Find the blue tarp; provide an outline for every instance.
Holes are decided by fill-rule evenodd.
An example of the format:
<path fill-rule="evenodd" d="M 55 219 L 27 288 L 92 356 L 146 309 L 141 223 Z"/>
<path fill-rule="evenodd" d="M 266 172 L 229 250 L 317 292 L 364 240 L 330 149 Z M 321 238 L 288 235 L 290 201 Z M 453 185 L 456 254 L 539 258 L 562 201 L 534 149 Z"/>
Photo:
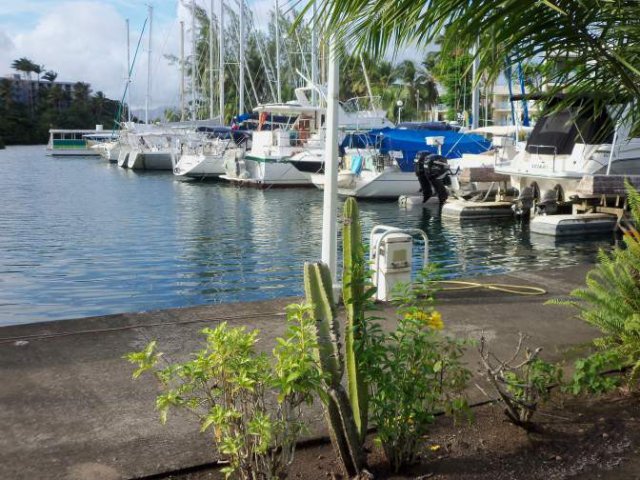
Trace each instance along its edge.
<path fill-rule="evenodd" d="M 363 148 L 367 146 L 374 146 L 380 149 L 381 153 L 387 154 L 391 151 L 402 151 L 402 158 L 397 160 L 403 171 L 414 171 L 414 160 L 418 152 L 425 151 L 437 154 L 437 147 L 427 145 L 424 137 L 433 136 L 439 136 L 444 137 L 444 143 L 442 147 L 442 154 L 449 159 L 460 158 L 463 153 L 482 153 L 491 148 L 491 142 L 480 135 L 441 130 L 418 130 L 385 128 L 373 130 L 369 132 L 347 135 L 342 144 L 343 148 L 356 147 Z"/>

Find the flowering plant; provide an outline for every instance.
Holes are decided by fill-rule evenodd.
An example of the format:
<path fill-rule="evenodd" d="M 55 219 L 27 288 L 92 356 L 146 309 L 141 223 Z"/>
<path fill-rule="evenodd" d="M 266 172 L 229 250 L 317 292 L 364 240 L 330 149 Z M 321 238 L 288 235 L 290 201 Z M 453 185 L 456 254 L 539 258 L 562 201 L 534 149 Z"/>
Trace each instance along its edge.
<path fill-rule="evenodd" d="M 416 460 L 424 446 L 429 427 L 438 412 L 457 414 L 468 413 L 468 405 L 463 392 L 471 375 L 461 362 L 466 342 L 450 338 L 441 333 L 444 326 L 441 314 L 434 307 L 434 283 L 429 280 L 431 272 L 422 272 L 416 281 L 397 290 L 396 298 L 398 321 L 397 329 L 387 335 L 376 323 L 370 324 L 369 343 L 364 353 L 367 365 L 368 379 L 372 391 L 370 401 L 372 421 L 377 427 L 377 440 L 384 450 L 386 457 L 396 471 Z"/>

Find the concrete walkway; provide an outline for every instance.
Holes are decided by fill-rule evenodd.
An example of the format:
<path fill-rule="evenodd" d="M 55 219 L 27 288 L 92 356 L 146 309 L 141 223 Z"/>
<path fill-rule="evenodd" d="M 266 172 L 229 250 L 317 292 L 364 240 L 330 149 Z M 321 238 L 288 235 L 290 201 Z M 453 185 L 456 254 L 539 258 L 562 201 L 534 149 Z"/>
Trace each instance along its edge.
<path fill-rule="evenodd" d="M 223 320 L 261 329 L 262 346 L 266 350 L 273 348 L 273 339 L 284 332 L 283 306 L 298 299 L 283 299 L 274 301 L 208 306 L 133 314 L 125 314 L 0 328 L 0 479 L 78 479 L 97 480 L 135 478 L 212 462 L 216 457 L 207 436 L 199 434 L 195 420 L 184 415 L 172 415 L 166 427 L 160 425 L 153 405 L 158 386 L 149 378 L 131 380 L 132 366 L 121 358 L 125 353 L 142 349 L 151 339 L 157 339 L 161 350 L 170 358 L 179 359 L 198 348 L 199 330 Z M 459 336 L 478 338 L 483 330 L 497 353 L 507 355 L 515 346 L 519 332 L 529 333 L 532 345 L 545 347 L 544 359 L 555 360 L 565 358 L 570 347 L 587 344 L 595 332 L 564 308 L 542 305 L 545 300 L 564 295 L 583 284 L 590 265 L 552 270 L 519 272 L 500 276 L 483 277 L 478 281 L 539 286 L 549 291 L 545 296 L 521 296 L 486 290 L 440 293 L 438 304 L 448 331 Z M 311 412 L 312 435 L 325 433 L 318 409 Z M 469 351 L 467 361 L 472 370 L 477 366 L 477 353 Z M 482 398 L 476 389 L 470 392 L 476 399 Z M 387 308 L 386 315 L 392 319 L 392 312 Z"/>

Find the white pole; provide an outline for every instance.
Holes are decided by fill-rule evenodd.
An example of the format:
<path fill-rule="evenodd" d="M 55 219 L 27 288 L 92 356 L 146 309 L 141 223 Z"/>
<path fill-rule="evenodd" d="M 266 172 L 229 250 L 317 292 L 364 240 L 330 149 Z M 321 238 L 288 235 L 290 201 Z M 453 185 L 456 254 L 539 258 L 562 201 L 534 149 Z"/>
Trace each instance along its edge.
<path fill-rule="evenodd" d="M 192 0 L 191 5 L 192 3 L 191 33 L 192 53 L 192 62 L 191 66 L 192 82 L 192 108 L 191 117 L 194 122 L 197 119 L 196 104 L 196 86 L 197 82 L 196 78 L 197 72 L 196 33 L 195 30 L 195 0 Z"/>
<path fill-rule="evenodd" d="M 327 113 L 325 147 L 325 175 L 323 209 L 322 250 L 322 261 L 328 265 L 330 269 L 333 283 L 337 282 L 337 218 L 336 214 L 337 204 L 338 144 L 338 117 L 339 71 L 335 36 L 332 33 L 329 39 L 328 80 Z"/>
<path fill-rule="evenodd" d="M 127 19 L 126 22 L 127 54 L 127 118 L 128 122 L 131 122 L 130 93 L 131 85 L 131 72 L 130 49 L 130 26 L 129 19 Z"/>
<path fill-rule="evenodd" d="M 244 103 L 245 76 L 244 67 L 245 60 L 244 43 L 244 0 L 240 0 L 239 5 L 240 5 L 239 16 L 239 102 L 238 107 L 239 111 L 238 114 L 244 113 L 245 106 Z"/>
<path fill-rule="evenodd" d="M 280 43 L 279 20 L 279 4 L 278 0 L 275 0 L 275 34 L 276 60 L 275 58 L 276 66 L 276 78 L 277 98 L 277 102 L 282 104 L 281 91 L 280 64 Z"/>
<path fill-rule="evenodd" d="M 478 56 L 479 47 L 478 40 L 474 47 L 474 56 L 472 74 L 473 79 L 472 102 L 472 129 L 477 129 L 479 126 L 480 95 L 479 84 L 479 80 L 478 78 L 480 62 L 479 55 Z"/>
<path fill-rule="evenodd" d="M 181 80 L 180 89 L 181 111 L 181 121 L 185 121 L 185 71 L 184 48 L 184 21 L 180 21 L 180 64 Z"/>
<path fill-rule="evenodd" d="M 225 54 L 224 49 L 224 7 L 223 0 L 219 0 L 219 46 L 218 44 L 219 52 L 219 109 L 222 123 L 224 123 L 225 106 L 224 75 L 225 60 L 224 57 Z"/>
<path fill-rule="evenodd" d="M 213 52 L 214 34 L 213 32 L 214 28 L 214 0 L 210 0 L 210 11 L 209 34 L 209 118 L 212 119 L 214 118 L 214 95 L 213 91 L 214 81 L 213 79 L 214 75 L 214 56 Z"/>
<path fill-rule="evenodd" d="M 313 17 L 312 21 L 311 42 L 311 79 L 314 85 L 318 85 L 318 39 L 316 23 L 317 21 L 317 6 L 314 0 L 313 7 Z M 312 103 L 315 105 L 317 101 L 317 93 L 315 87 L 312 91 Z"/>
<path fill-rule="evenodd" d="M 145 123 L 148 124 L 149 122 L 149 109 L 151 101 L 151 69 L 152 37 L 152 28 L 153 6 L 149 4 L 148 9 L 149 24 L 148 39 L 148 51 L 147 86 L 147 92 L 145 104 Z"/>

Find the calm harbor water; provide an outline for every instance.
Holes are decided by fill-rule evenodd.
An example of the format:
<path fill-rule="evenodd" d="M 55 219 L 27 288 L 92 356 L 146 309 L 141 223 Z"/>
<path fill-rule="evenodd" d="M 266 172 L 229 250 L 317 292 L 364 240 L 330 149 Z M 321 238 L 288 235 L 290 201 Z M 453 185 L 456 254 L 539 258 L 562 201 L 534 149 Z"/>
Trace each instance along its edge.
<path fill-rule="evenodd" d="M 45 156 L 43 146 L 31 147 L 11 147 L 0 151 L 0 200 L 0 325 L 14 324 L 211 303 L 247 301 L 302 294 L 302 262 L 320 257 L 322 206 L 322 192 L 314 189 L 270 190 L 243 189 L 222 183 L 178 181 L 170 172 L 136 172 L 122 169 L 97 158 L 56 158 Z M 597 248 L 610 246 L 609 238 L 557 242 L 550 238 L 531 236 L 526 227 L 512 220 L 486 220 L 462 223 L 440 217 L 436 209 L 401 209 L 395 202 L 360 202 L 364 233 L 377 223 L 424 229 L 430 238 L 430 259 L 440 265 L 447 276 L 456 277 L 580 263 L 594 259 Z"/>

